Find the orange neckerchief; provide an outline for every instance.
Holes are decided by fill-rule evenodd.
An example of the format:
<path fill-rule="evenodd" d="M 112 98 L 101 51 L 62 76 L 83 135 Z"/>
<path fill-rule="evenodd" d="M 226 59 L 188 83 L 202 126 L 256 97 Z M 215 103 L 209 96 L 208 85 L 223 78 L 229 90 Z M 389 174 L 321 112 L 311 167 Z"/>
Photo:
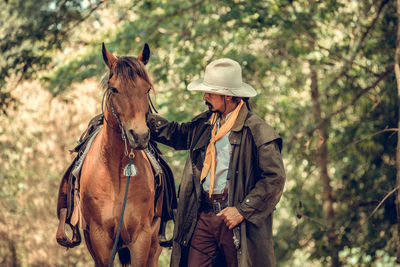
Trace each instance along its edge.
<path fill-rule="evenodd" d="M 209 145 L 207 147 L 204 163 L 200 178 L 200 181 L 203 181 L 207 176 L 211 169 L 210 177 L 210 181 L 209 196 L 211 197 L 213 192 L 214 186 L 215 173 L 216 165 L 216 150 L 215 143 L 228 133 L 231 129 L 236 121 L 240 110 L 244 102 L 242 100 L 232 113 L 227 120 L 220 128 L 217 133 L 217 126 L 216 122 L 217 118 L 217 114 L 215 113 L 212 114 L 211 121 L 214 126 L 211 133 L 211 137 Z"/>

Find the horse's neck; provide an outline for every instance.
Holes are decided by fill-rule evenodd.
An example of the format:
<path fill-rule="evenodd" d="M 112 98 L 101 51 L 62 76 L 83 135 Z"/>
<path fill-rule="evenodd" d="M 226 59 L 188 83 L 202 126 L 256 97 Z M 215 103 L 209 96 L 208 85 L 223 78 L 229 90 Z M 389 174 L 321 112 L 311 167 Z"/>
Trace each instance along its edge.
<path fill-rule="evenodd" d="M 115 118 L 111 115 L 106 113 L 105 116 L 106 121 L 105 122 L 102 131 L 103 131 L 102 136 L 102 151 L 105 156 L 109 157 L 113 157 L 115 160 L 122 157 L 125 152 L 125 144 L 122 138 L 121 132 L 117 122 Z"/>
<path fill-rule="evenodd" d="M 121 132 L 115 118 L 112 115 L 105 113 L 106 120 L 102 129 L 101 142 L 101 153 L 103 160 L 108 167 L 112 169 L 112 166 L 122 166 L 116 162 L 120 162 L 124 167 L 129 161 L 129 157 L 126 152 L 130 153 L 131 151 L 128 143 L 126 145 L 122 137 Z M 134 154 L 135 161 L 140 162 L 148 160 L 143 151 L 133 150 Z M 125 150 L 128 149 L 128 151 Z"/>

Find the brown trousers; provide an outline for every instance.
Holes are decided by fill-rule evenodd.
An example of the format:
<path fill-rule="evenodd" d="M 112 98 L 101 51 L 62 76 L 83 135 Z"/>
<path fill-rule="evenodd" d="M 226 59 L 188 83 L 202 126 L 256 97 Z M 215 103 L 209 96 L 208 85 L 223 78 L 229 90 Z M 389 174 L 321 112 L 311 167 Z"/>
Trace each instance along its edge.
<path fill-rule="evenodd" d="M 233 232 L 225 224 L 222 218 L 217 216 L 213 211 L 201 212 L 200 216 L 193 235 L 188 257 L 188 267 L 223 266 L 234 267 L 238 266 L 237 259 L 237 251 L 233 242 Z"/>

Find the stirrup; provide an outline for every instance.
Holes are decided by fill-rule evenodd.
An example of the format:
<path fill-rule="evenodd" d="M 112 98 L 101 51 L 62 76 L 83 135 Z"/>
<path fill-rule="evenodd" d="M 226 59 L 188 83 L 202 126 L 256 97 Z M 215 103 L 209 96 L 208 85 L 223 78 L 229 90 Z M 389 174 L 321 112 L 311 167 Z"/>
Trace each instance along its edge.
<path fill-rule="evenodd" d="M 79 230 L 79 228 L 75 226 L 73 228 L 72 226 L 68 224 L 71 228 L 73 232 L 73 236 L 71 241 L 65 234 L 62 239 L 56 239 L 58 244 L 65 247 L 70 248 L 72 248 L 79 245 L 81 242 L 81 236 Z"/>
<path fill-rule="evenodd" d="M 165 235 L 166 228 L 167 222 L 163 221 L 162 221 L 160 225 L 160 228 L 158 236 L 159 244 L 161 247 L 165 247 L 168 248 L 172 247 L 172 239 L 168 240 L 167 239 Z"/>
<path fill-rule="evenodd" d="M 172 239 L 168 240 L 166 239 L 165 235 L 160 235 L 158 236 L 159 240 L 159 244 L 161 247 L 170 248 L 172 247 Z"/>

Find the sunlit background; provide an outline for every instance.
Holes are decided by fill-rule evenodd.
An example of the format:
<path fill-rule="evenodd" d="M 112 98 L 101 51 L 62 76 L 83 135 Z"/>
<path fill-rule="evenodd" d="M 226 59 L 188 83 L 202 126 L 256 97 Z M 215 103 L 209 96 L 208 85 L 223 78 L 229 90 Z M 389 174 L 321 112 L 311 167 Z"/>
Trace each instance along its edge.
<path fill-rule="evenodd" d="M 59 183 L 63 172 L 74 156 L 69 153 L 92 117 L 101 112 L 101 95 L 100 80 L 106 69 L 101 57 L 101 42 L 116 55 L 139 55 L 145 42 L 150 45 L 151 55 L 147 68 L 155 85 L 153 101 L 161 116 L 181 122 L 187 121 L 206 108 L 200 94 L 187 91 L 186 84 L 202 76 L 206 65 L 212 60 L 222 57 L 233 58 L 242 64 L 244 81 L 255 87 L 259 95 L 251 100 L 253 111 L 275 128 L 283 138 L 283 155 L 287 176 L 285 190 L 274 216 L 274 241 L 277 266 L 395 266 L 398 237 L 395 201 L 396 174 L 395 155 L 397 143 L 398 100 L 394 66 L 397 32 L 396 1 L 392 0 L 263 0 L 212 0 L 86 1 L 0 0 L 0 7 L 0 237 L 0 266 L 94 266 L 83 241 L 79 247 L 67 250 L 56 243 L 55 236 L 57 227 L 56 204 Z M 186 155 L 185 151 L 176 152 L 162 145 L 164 156 L 172 168 L 178 186 Z M 160 266 L 169 266 L 170 250 L 164 249 L 159 260 Z"/>

